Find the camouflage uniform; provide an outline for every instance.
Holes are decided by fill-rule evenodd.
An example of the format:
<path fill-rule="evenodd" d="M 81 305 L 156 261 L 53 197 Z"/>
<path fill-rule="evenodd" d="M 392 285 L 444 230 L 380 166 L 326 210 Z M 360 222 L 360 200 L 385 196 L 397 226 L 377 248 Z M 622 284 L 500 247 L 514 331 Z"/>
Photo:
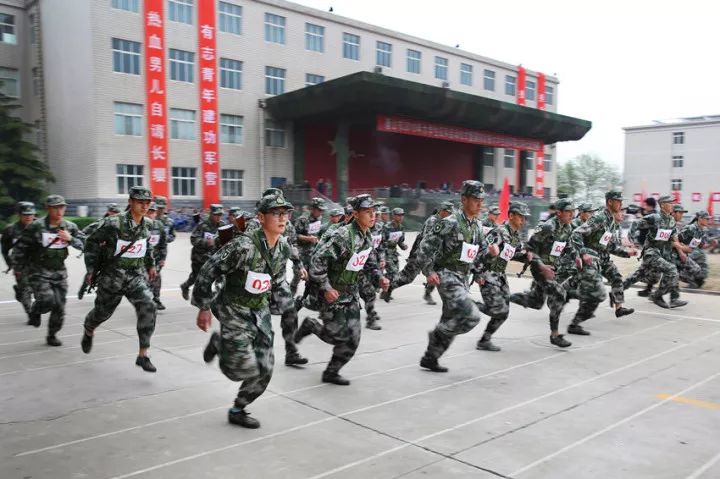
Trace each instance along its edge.
<path fill-rule="evenodd" d="M 317 285 L 321 325 L 319 321 L 310 317 L 305 318 L 296 335 L 297 341 L 312 333 L 325 342 L 334 346 L 332 356 L 323 375 L 323 381 L 339 384 L 350 384 L 339 375 L 339 371 L 354 355 L 359 344 L 361 334 L 359 296 L 359 276 L 362 269 L 367 267 L 376 280 L 381 279 L 381 274 L 375 262 L 376 258 L 372 255 L 372 243 L 369 232 L 363 233 L 355 221 L 350 224 L 337 228 L 327 240 L 318 245 L 311 258 L 309 273 L 311 281 Z M 369 195 L 360 195 L 354 198 L 353 209 L 370 208 L 374 205 Z M 335 302 L 327 303 L 322 294 L 331 289 L 338 290 L 339 296 Z"/>
<path fill-rule="evenodd" d="M 375 308 L 375 304 L 377 297 L 377 292 L 379 286 L 375 279 L 374 271 L 366 263 L 366 267 L 360 272 L 359 281 L 359 294 L 365 305 L 366 317 L 366 327 L 369 329 L 378 330 L 383 329 L 376 323 L 381 319 Z M 378 266 L 385 261 L 385 252 L 382 238 L 383 224 L 376 222 L 369 230 L 370 237 L 373 247 L 371 254 L 373 258 L 370 264 L 373 265 L 377 264 Z"/>
<path fill-rule="evenodd" d="M 687 260 L 678 264 L 680 279 L 688 284 L 692 288 L 701 288 L 708 276 L 708 270 L 707 257 L 703 248 L 707 245 L 708 241 L 707 231 L 694 221 L 690 224 L 682 228 L 677 237 L 681 243 L 689 246 L 693 249 L 691 253 L 687 255 Z M 709 216 L 708 212 L 701 211 L 697 215 L 705 215 Z"/>
<path fill-rule="evenodd" d="M 154 200 L 158 209 L 156 220 L 160 222 L 163 228 L 165 245 L 165 248 L 163 260 L 164 260 L 167 254 L 167 245 L 173 242 L 176 236 L 174 221 L 163 211 L 161 215 L 160 209 L 164 210 L 167 206 L 167 199 L 162 196 L 155 196 Z M 162 284 L 162 268 L 158 265 L 156 272 L 156 278 L 152 285 L 153 298 L 159 309 L 165 309 L 160 300 Z"/>
<path fill-rule="evenodd" d="M 218 212 L 222 213 L 223 205 L 211 205 L 211 217 L 200 223 L 193 229 L 190 239 L 192 244 L 191 257 L 191 272 L 187 280 L 181 286 L 183 297 L 187 297 L 189 287 L 195 283 L 197 275 L 201 267 L 216 250 L 214 242 L 217 237 L 218 228 L 227 224 L 221 220 L 216 223 L 212 220 L 212 215 Z M 208 242 L 212 239 L 212 245 Z"/>
<path fill-rule="evenodd" d="M 161 282 L 161 271 L 164 263 L 167 257 L 167 244 L 166 227 L 162 220 L 157 219 L 153 219 L 148 242 L 153 248 L 153 252 L 156 275 L 154 281 L 149 282 L 155 304 L 157 309 L 165 309 L 160 300 Z"/>
<path fill-rule="evenodd" d="M 48 216 L 35 221 L 25 228 L 18 242 L 12 252 L 12 264 L 17 265 L 32 287 L 35 300 L 30 310 L 31 324 L 37 327 L 40 323 L 40 315 L 50 312 L 48 328 L 48 344 L 61 345 L 54 335 L 63 327 L 67 290 L 67 271 L 65 265 L 69 246 L 82 250 L 84 237 L 75 224 L 63 219 L 58 227 L 50 227 Z M 58 195 L 50 195 L 47 199 L 46 206 L 59 206 L 66 205 L 64 198 Z M 59 230 L 65 230 L 73 237 L 69 244 L 56 237 Z"/>
<path fill-rule="evenodd" d="M 392 283 L 399 274 L 399 256 L 398 247 L 405 251 L 408 248 L 405 241 L 404 229 L 402 225 L 397 223 L 394 220 L 389 223 L 385 224 L 383 229 L 382 238 L 384 249 L 386 275 Z M 396 208 L 392 211 L 394 215 L 404 215 L 404 211 L 400 208 Z"/>
<path fill-rule="evenodd" d="M 296 221 L 294 225 L 296 235 L 311 236 L 320 238 L 320 232 L 323 226 L 322 216 L 314 217 L 310 212 L 309 214 L 300 216 Z M 309 271 L 310 259 L 317 243 L 310 242 L 298 239 L 297 244 L 300 259 L 304 268 Z M 325 202 L 320 198 L 312 198 L 311 207 L 322 211 L 326 209 Z M 294 296 L 301 279 L 299 274 L 294 274 L 291 284 L 291 290 Z"/>
<path fill-rule="evenodd" d="M 16 285 L 13 286 L 16 300 L 21 303 L 29 319 L 31 314 L 32 298 L 32 287 L 29 281 L 29 275 L 27 271 L 24 271 L 22 265 L 14 265 L 11 258 L 10 254 L 12 250 L 18 243 L 26 226 L 19 221 L 18 222 L 8 225 L 2 233 L 2 237 L 0 240 L 0 248 L 4 259 L 8 267 L 8 271 L 11 269 L 20 274 L 19 280 L 16 276 Z M 24 202 L 20 204 L 20 214 L 25 215 L 35 215 L 35 209 L 32 203 Z M 33 322 L 37 322 L 37 319 L 31 320 Z"/>

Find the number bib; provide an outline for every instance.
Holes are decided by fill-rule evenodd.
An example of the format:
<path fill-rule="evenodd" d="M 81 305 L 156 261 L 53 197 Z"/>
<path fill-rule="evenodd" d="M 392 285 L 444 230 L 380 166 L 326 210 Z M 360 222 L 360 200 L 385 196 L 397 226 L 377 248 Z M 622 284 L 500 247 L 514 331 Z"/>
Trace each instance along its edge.
<path fill-rule="evenodd" d="M 561 255 L 564 250 L 566 246 L 566 242 L 555 241 L 552 246 L 552 248 L 550 254 L 552 256 L 558 257 L 561 256 Z"/>
<path fill-rule="evenodd" d="M 397 242 L 401 239 L 403 232 L 401 231 L 396 231 L 394 232 L 390 232 L 389 235 L 389 241 L 396 242 Z"/>
<path fill-rule="evenodd" d="M 319 233 L 322 225 L 321 221 L 316 221 L 308 224 L 308 234 L 311 235 L 315 235 Z"/>
<path fill-rule="evenodd" d="M 44 247 L 51 249 L 64 249 L 68 247 L 68 243 L 63 240 L 59 239 L 52 244 L 51 244 L 55 239 L 59 235 L 52 233 L 42 232 L 42 243 Z"/>
<path fill-rule="evenodd" d="M 507 262 L 508 262 L 513 259 L 514 256 L 517 249 L 509 244 L 505 243 L 502 251 L 500 254 L 500 258 L 501 258 Z"/>
<path fill-rule="evenodd" d="M 216 238 L 216 234 L 208 232 L 204 232 L 204 238 L 207 242 L 209 240 L 213 240 Z"/>
<path fill-rule="evenodd" d="M 473 263 L 477 256 L 479 249 L 479 245 L 476 245 L 465 242 L 463 242 L 462 249 L 459 260 L 466 263 Z"/>
<path fill-rule="evenodd" d="M 266 292 L 271 289 L 272 284 L 270 275 L 265 273 L 259 273 L 251 271 L 248 271 L 246 280 L 245 285 L 245 289 L 252 294 L 261 294 Z"/>
<path fill-rule="evenodd" d="M 348 262 L 346 266 L 346 270 L 350 271 L 357 272 L 362 270 L 373 248 L 368 248 L 368 249 L 358 252 L 353 255 Z"/>
<path fill-rule="evenodd" d="M 483 235 L 487 236 L 489 232 L 493 230 L 493 228 L 491 227 L 484 226 L 482 227 Z"/>
<path fill-rule="evenodd" d="M 701 239 L 695 238 L 694 238 L 690 241 L 689 246 L 694 249 L 701 245 Z"/>
<path fill-rule="evenodd" d="M 671 229 L 658 229 L 657 233 L 656 234 L 655 240 L 660 241 L 668 241 L 670 238 L 672 234 L 673 230 Z"/>
<path fill-rule="evenodd" d="M 120 257 L 125 258 L 141 258 L 145 257 L 147 249 L 147 239 L 143 238 L 138 240 L 134 242 L 131 247 L 124 252 Z M 131 243 L 128 241 L 118 239 L 117 241 L 115 253 L 116 256 L 125 248 Z"/>
<path fill-rule="evenodd" d="M 380 235 L 371 235 L 372 243 L 374 249 L 380 246 L 382 240 L 382 236 Z"/>
<path fill-rule="evenodd" d="M 607 246 L 612 238 L 613 235 L 612 232 L 606 231 L 600 239 L 599 242 L 602 246 Z"/>
<path fill-rule="evenodd" d="M 159 243 L 160 239 L 160 235 L 158 234 L 152 234 L 149 239 L 148 242 L 151 246 L 155 246 Z"/>

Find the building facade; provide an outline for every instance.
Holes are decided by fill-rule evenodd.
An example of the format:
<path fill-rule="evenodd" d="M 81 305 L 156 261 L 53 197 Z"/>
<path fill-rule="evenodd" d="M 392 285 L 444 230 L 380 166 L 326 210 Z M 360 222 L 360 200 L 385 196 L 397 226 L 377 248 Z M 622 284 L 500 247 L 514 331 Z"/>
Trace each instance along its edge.
<path fill-rule="evenodd" d="M 96 210 L 105 202 L 121 200 L 133 184 L 157 185 L 157 179 L 167 184 L 167 191 L 175 206 L 201 204 L 213 174 L 220 202 L 251 205 L 264 187 L 301 181 L 294 162 L 296 134 L 292 121 L 276 120 L 263 106 L 267 99 L 359 72 L 371 72 L 485 98 L 557 112 L 558 82 L 554 77 L 453 48 L 281 0 L 0 0 L 0 79 L 4 93 L 17 98 L 22 118 L 36 127 L 36 140 L 57 181 L 53 189 L 74 204 L 85 204 Z M 520 154 L 512 148 L 484 148 L 481 177 L 488 186 L 500 188 L 506 176 L 516 191 L 534 192 L 531 186 L 543 176 L 544 196 L 555 196 L 555 145 L 550 143 L 541 149 L 543 170 L 539 177 L 535 153 Z M 151 121 L 156 105 L 149 102 L 153 74 L 162 76 L 166 150 L 152 148 L 151 138 L 160 130 Z M 213 12 L 214 78 L 202 65 L 205 49 L 198 45 L 206 31 L 198 18 L 209 1 Z M 213 81 L 214 114 L 205 114 L 201 82 Z M 207 154 L 205 126 L 212 121 L 218 135 L 214 153 Z M 152 23 L 162 27 L 162 38 L 147 35 Z M 151 59 L 152 48 L 158 48 L 160 57 Z M 149 13 L 161 14 L 151 22 Z M 214 164 L 203 164 L 210 157 Z"/>
<path fill-rule="evenodd" d="M 720 128 L 720 115 L 694 117 L 655 122 L 650 125 L 625 127 L 624 191 L 638 204 L 644 197 L 671 194 L 692 213 L 699 210 L 708 208 L 709 202 L 720 202 Z"/>

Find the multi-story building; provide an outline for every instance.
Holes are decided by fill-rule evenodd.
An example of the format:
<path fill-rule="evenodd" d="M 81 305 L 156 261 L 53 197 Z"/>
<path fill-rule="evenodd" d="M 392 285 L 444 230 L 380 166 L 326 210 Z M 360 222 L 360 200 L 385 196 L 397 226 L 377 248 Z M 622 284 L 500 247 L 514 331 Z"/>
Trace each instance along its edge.
<path fill-rule="evenodd" d="M 657 121 L 650 125 L 624 127 L 625 135 L 624 189 L 637 203 L 645 197 L 672 194 L 692 213 L 708 207 L 709 202 L 720 202 L 720 119 L 720 115 L 714 115 Z"/>
<path fill-rule="evenodd" d="M 461 50 L 281 0 L 0 0 L 0 79 L 4 93 L 17 98 L 23 118 L 37 127 L 37 141 L 58 182 L 53 187 L 72 203 L 96 206 L 123 198 L 131 185 L 143 184 L 167 191 L 175 205 L 215 201 L 251 205 L 266 186 L 331 179 L 337 183 L 335 194 L 344 195 L 349 189 L 423 182 L 429 187 L 474 177 L 497 189 L 507 177 L 514 190 L 549 197 L 555 195 L 555 142 L 582 138 L 591 123 L 557 114 L 558 79 Z"/>

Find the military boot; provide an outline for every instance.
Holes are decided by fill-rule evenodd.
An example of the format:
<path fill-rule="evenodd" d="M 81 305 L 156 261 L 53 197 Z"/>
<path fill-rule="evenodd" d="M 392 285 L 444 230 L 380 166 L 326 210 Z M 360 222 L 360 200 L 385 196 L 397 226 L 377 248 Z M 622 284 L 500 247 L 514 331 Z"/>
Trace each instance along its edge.
<path fill-rule="evenodd" d="M 388 303 L 392 300 L 391 296 L 393 289 L 392 285 L 386 290 L 388 291 L 383 291 L 380 295 L 381 299 Z"/>
<path fill-rule="evenodd" d="M 287 366 L 304 365 L 308 363 L 308 359 L 302 356 L 297 352 L 286 352 L 285 359 L 285 365 Z"/>
<path fill-rule="evenodd" d="M 41 325 L 41 316 L 42 315 L 33 313 L 29 315 L 29 319 L 27 323 L 27 325 L 33 326 L 37 328 Z"/>
<path fill-rule="evenodd" d="M 210 339 L 203 352 L 203 358 L 206 363 L 210 363 L 215 357 L 218 353 L 217 347 L 220 341 L 220 336 L 217 332 L 213 332 Z"/>
<path fill-rule="evenodd" d="M 439 364 L 437 359 L 424 355 L 420 361 L 420 366 L 431 371 L 436 372 L 442 372 L 440 373 L 448 372 L 448 368 L 440 365 Z"/>
<path fill-rule="evenodd" d="M 501 351 L 501 348 L 493 343 L 489 338 L 487 339 L 481 338 L 476 345 L 476 350 L 484 350 L 486 351 L 497 352 Z"/>
<path fill-rule="evenodd" d="M 527 309 L 527 303 L 526 297 L 524 294 L 520 293 L 512 293 L 509 297 L 509 302 L 517 304 L 522 306 Z"/>
<path fill-rule="evenodd" d="M 423 297 L 423 300 L 429 305 L 435 305 L 437 304 L 430 293 L 426 291 Z"/>
<path fill-rule="evenodd" d="M 633 314 L 635 310 L 631 308 L 620 307 L 615 310 L 615 316 L 618 318 L 628 315 Z"/>
<path fill-rule="evenodd" d="M 245 428 L 256 429 L 260 427 L 259 421 L 251 417 L 245 410 L 241 408 L 233 407 L 228 412 L 228 422 L 232 424 L 238 425 Z"/>
<path fill-rule="evenodd" d="M 686 301 L 681 300 L 678 298 L 672 298 L 671 296 L 671 300 L 669 306 L 671 308 L 676 308 L 684 306 L 688 304 L 688 302 Z"/>
<path fill-rule="evenodd" d="M 648 285 L 642 290 L 638 291 L 638 296 L 643 297 L 648 297 L 651 295 L 652 291 L 652 285 Z"/>
<path fill-rule="evenodd" d="M 155 299 L 154 302 L 157 310 L 165 310 L 166 308 L 166 307 L 159 299 Z"/>
<path fill-rule="evenodd" d="M 550 339 L 551 344 L 552 344 L 561 348 L 565 348 L 570 346 L 573 344 L 566 340 L 565 340 L 563 335 L 552 336 L 551 334 Z"/>
<path fill-rule="evenodd" d="M 591 333 L 583 328 L 581 325 L 572 323 L 574 324 L 569 325 L 567 330 L 568 334 L 583 335 L 590 335 Z"/>
<path fill-rule="evenodd" d="M 339 374 L 338 372 L 325 370 L 322 375 L 322 382 L 334 384 L 344 386 L 350 385 L 350 381 Z"/>
<path fill-rule="evenodd" d="M 665 301 L 661 295 L 653 295 L 655 296 L 651 296 L 651 300 L 658 306 L 664 309 L 669 309 L 670 307 L 666 301 Z"/>
<path fill-rule="evenodd" d="M 88 354 L 91 352 L 93 341 L 93 336 L 87 334 L 87 332 L 84 332 L 83 335 L 81 342 L 81 348 L 83 352 L 83 353 Z"/>
<path fill-rule="evenodd" d="M 136 365 L 142 368 L 146 372 L 150 372 L 155 373 L 157 370 L 150 360 L 150 358 L 146 356 L 138 356 L 136 359 Z"/>
<path fill-rule="evenodd" d="M 378 324 L 379 317 L 376 312 L 373 312 L 373 313 L 367 316 L 366 323 L 366 327 L 367 329 L 376 330 L 380 330 L 383 328 Z"/>
<path fill-rule="evenodd" d="M 187 283 L 182 283 L 180 286 L 181 292 L 183 299 L 188 300 L 189 300 L 189 286 L 185 284 Z"/>
<path fill-rule="evenodd" d="M 49 346 L 57 347 L 62 346 L 62 342 L 54 335 L 50 335 L 46 337 L 46 344 Z"/>

